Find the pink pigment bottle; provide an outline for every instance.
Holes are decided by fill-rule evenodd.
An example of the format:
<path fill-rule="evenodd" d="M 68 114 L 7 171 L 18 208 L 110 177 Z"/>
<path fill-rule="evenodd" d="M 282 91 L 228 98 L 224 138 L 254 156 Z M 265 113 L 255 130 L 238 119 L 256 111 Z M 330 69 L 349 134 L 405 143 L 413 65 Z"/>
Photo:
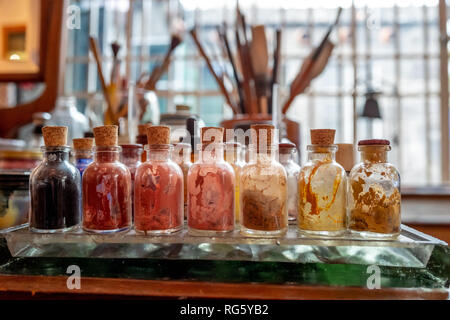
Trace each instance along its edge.
<path fill-rule="evenodd" d="M 193 235 L 205 235 L 210 236 L 219 235 L 234 230 L 235 182 L 235 177 L 233 169 L 224 159 L 223 134 L 223 128 L 213 127 L 205 127 L 201 129 L 201 144 L 199 148 L 199 155 L 198 159 L 189 170 L 188 175 L 187 187 L 188 201 L 188 213 L 187 217 L 188 223 L 189 233 Z"/>
<path fill-rule="evenodd" d="M 146 146 L 147 154 L 147 161 L 142 164 L 137 168 L 135 176 L 134 202 L 135 210 L 135 229 L 138 233 L 151 234 L 167 234 L 179 231 L 182 227 L 184 222 L 184 192 L 183 173 L 181 169 L 175 162 L 171 160 L 171 152 L 173 147 L 170 144 L 170 128 L 166 126 L 149 126 L 147 130 L 148 145 Z"/>

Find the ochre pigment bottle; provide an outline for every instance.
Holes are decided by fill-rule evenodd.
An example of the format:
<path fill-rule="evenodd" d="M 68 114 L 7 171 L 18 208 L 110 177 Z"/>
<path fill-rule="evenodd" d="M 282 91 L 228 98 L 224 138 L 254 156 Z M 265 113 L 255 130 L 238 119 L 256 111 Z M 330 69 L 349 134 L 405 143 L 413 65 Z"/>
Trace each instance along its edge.
<path fill-rule="evenodd" d="M 131 177 L 130 171 L 124 164 L 119 161 L 120 153 L 121 148 L 117 145 L 118 137 L 118 127 L 114 125 L 95 127 L 93 130 L 95 139 L 94 160 L 85 170 L 83 176 L 83 230 L 96 233 L 109 233 L 129 230 L 132 225 Z"/>
<path fill-rule="evenodd" d="M 334 143 L 335 130 L 329 129 L 317 129 L 311 131 L 311 145 L 307 146 L 308 154 L 308 160 L 302 168 L 299 180 L 299 210 L 298 225 L 301 232 L 306 235 L 323 236 L 337 236 L 343 234 L 346 230 L 346 173 L 342 166 L 335 161 L 335 155 L 337 147 Z"/>
<path fill-rule="evenodd" d="M 170 144 L 170 128 L 166 126 L 152 126 L 147 128 L 148 144 L 146 148 L 147 152 L 147 161 L 139 166 L 136 172 L 135 185 L 135 230 L 140 233 L 149 234 L 166 234 L 175 232 L 181 230 L 184 222 L 183 183 L 183 174 L 181 169 L 176 163 L 171 160 L 171 152 L 173 147 Z"/>
<path fill-rule="evenodd" d="M 358 149 L 361 153 L 361 163 L 357 164 L 351 171 L 349 177 L 349 228 L 352 233 L 356 233 L 362 236 L 372 238 L 393 238 L 399 235 L 401 228 L 401 210 L 400 177 L 399 173 L 395 166 L 389 163 L 387 159 L 387 154 L 391 149 L 389 140 L 382 140 L 374 139 L 372 140 L 363 140 L 358 142 Z"/>

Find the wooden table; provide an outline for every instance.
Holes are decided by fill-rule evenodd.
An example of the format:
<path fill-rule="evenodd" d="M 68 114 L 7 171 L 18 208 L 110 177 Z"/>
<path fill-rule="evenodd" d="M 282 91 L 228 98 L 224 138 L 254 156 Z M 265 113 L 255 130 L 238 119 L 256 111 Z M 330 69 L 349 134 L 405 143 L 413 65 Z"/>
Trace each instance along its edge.
<path fill-rule="evenodd" d="M 269 299 L 273 300 L 290 299 L 300 300 L 305 299 L 449 299 L 449 290 L 397 289 L 390 288 L 375 290 L 351 287 L 333 287 L 242 283 L 238 284 L 205 282 L 171 281 L 138 280 L 132 279 L 82 278 L 80 290 L 69 290 L 66 285 L 67 277 L 4 275 L 0 275 L 0 299 L 46 299 L 65 298 L 70 299 L 107 298 L 166 298 L 183 299 L 187 298 L 200 299 L 208 298 L 231 299 Z"/>

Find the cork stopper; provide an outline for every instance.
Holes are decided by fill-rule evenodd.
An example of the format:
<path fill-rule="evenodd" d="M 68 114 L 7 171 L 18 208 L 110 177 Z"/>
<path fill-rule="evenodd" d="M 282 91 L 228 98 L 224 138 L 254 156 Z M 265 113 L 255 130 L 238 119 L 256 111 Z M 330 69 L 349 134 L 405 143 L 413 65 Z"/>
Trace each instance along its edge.
<path fill-rule="evenodd" d="M 170 127 L 166 126 L 150 126 L 148 127 L 147 128 L 147 136 L 148 144 L 151 145 L 163 145 L 170 144 Z"/>
<path fill-rule="evenodd" d="M 73 143 L 75 151 L 76 150 L 91 150 L 93 146 L 94 142 L 94 139 L 92 138 L 75 138 L 77 139 L 73 139 Z"/>
<path fill-rule="evenodd" d="M 335 131 L 334 129 L 312 129 L 310 130 L 311 140 L 311 144 L 314 145 L 334 145 Z"/>
<path fill-rule="evenodd" d="M 101 126 L 93 128 L 96 146 L 104 147 L 117 146 L 118 142 L 118 127 L 115 125 L 104 125 L 106 126 Z"/>
<path fill-rule="evenodd" d="M 139 124 L 138 127 L 138 135 L 147 135 L 147 128 L 151 126 L 153 124 L 149 123 L 145 123 L 147 124 Z"/>
<path fill-rule="evenodd" d="M 273 125 L 265 124 L 253 124 L 255 125 L 251 125 L 251 143 L 258 146 L 263 145 L 271 146 L 275 141 L 275 128 Z"/>
<path fill-rule="evenodd" d="M 223 143 L 223 138 L 224 128 L 220 127 L 202 127 L 201 130 L 201 141 L 202 145 L 207 145 L 213 143 Z"/>
<path fill-rule="evenodd" d="M 279 153 L 282 154 L 287 154 L 291 153 L 296 149 L 296 145 L 293 143 L 288 142 L 286 143 L 279 143 Z"/>
<path fill-rule="evenodd" d="M 355 163 L 354 158 L 354 144 L 342 143 L 341 144 L 337 144 L 338 148 L 337 152 L 336 153 L 336 162 L 340 164 L 345 170 L 349 172 L 353 167 Z"/>
<path fill-rule="evenodd" d="M 42 128 L 42 132 L 44 140 L 45 146 L 66 146 L 67 142 L 67 136 L 68 128 L 65 126 L 46 126 Z"/>
<path fill-rule="evenodd" d="M 390 141 L 389 140 L 381 139 L 370 139 L 368 140 L 360 140 L 358 143 L 359 146 L 368 145 L 390 145 Z"/>

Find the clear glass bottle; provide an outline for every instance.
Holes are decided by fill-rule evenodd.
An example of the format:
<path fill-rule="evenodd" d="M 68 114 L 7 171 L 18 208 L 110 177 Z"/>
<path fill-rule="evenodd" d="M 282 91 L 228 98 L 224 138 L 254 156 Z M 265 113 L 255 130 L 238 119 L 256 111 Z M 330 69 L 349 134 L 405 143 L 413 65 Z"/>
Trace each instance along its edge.
<path fill-rule="evenodd" d="M 67 136 L 67 127 L 49 127 L 42 128 L 46 145 L 41 148 L 44 155 L 44 159 L 33 171 L 30 177 L 30 188 L 31 208 L 29 220 L 30 224 L 30 229 L 35 232 L 50 233 L 68 231 L 78 226 L 81 221 L 81 178 L 80 173 L 74 165 L 69 162 L 70 147 L 66 146 Z"/>
<path fill-rule="evenodd" d="M 311 136 L 312 144 L 307 147 L 308 153 L 308 160 L 302 168 L 300 173 L 299 182 L 299 208 L 298 225 L 300 230 L 303 234 L 317 236 L 339 236 L 346 232 L 346 171 L 335 160 L 335 154 L 337 150 L 337 146 L 333 144 L 334 140 L 334 130 L 322 129 L 317 130 L 311 130 Z M 315 142 L 315 133 L 320 134 L 322 131 L 332 136 L 324 142 Z"/>
<path fill-rule="evenodd" d="M 240 177 L 242 168 L 245 164 L 243 157 L 242 146 L 239 142 L 225 142 L 225 161 L 229 163 L 232 166 L 235 173 L 235 215 L 236 223 L 239 223 L 240 207 L 239 205 L 240 201 L 239 193 Z"/>
<path fill-rule="evenodd" d="M 361 163 L 354 166 L 349 175 L 349 192 L 348 196 L 349 206 L 349 228 L 352 233 L 356 233 L 364 237 L 375 238 L 394 238 L 400 234 L 401 228 L 401 209 L 400 176 L 398 171 L 395 166 L 389 163 L 387 159 L 387 154 L 391 149 L 389 140 L 363 140 L 358 142 L 358 149 L 361 153 Z"/>
<path fill-rule="evenodd" d="M 278 143 L 276 137 L 274 125 L 251 125 L 251 145 L 249 145 L 249 162 L 242 168 L 240 186 L 240 219 L 241 233 L 247 236 L 266 237 L 275 237 L 284 235 L 288 229 L 287 196 L 287 177 L 286 172 L 282 165 L 278 162 Z"/>
<path fill-rule="evenodd" d="M 184 192 L 184 206 L 185 218 L 187 218 L 187 177 L 189 169 L 192 165 L 191 158 L 192 149 L 190 144 L 184 143 L 176 143 L 174 147 L 172 154 L 172 160 L 179 165 L 183 172 L 183 176 L 184 186 L 183 188 Z"/>
<path fill-rule="evenodd" d="M 148 129 L 148 139 L 149 143 L 146 147 L 148 160 L 139 167 L 136 173 L 135 190 L 135 231 L 147 234 L 166 234 L 175 232 L 181 230 L 184 222 L 183 179 L 183 174 L 181 169 L 175 162 L 171 160 L 171 154 L 173 147 L 169 144 L 170 140 L 170 129 L 166 126 L 153 126 Z"/>
<path fill-rule="evenodd" d="M 76 103 L 76 98 L 72 96 L 66 97 L 60 97 L 57 99 L 56 106 L 54 110 L 51 115 L 50 123 L 60 126 L 68 126 L 68 141 L 72 141 L 73 138 L 80 138 L 84 136 L 84 132 L 89 131 L 89 123 L 86 117 L 82 113 L 77 110 Z"/>
<path fill-rule="evenodd" d="M 223 142 L 223 128 L 211 127 L 203 127 L 201 130 L 201 142 L 198 159 L 191 167 L 188 173 L 187 194 L 188 192 L 188 215 L 187 219 L 188 223 L 189 233 L 195 235 L 208 235 L 212 236 L 228 232 L 233 231 L 235 223 L 234 212 L 235 199 L 234 195 L 235 189 L 235 178 L 233 169 L 230 164 L 224 161 Z"/>
<path fill-rule="evenodd" d="M 93 160 L 93 144 L 94 138 L 79 138 L 77 139 L 73 139 L 74 150 L 73 152 L 75 165 L 82 175 L 85 169 Z"/>
<path fill-rule="evenodd" d="M 287 175 L 287 190 L 288 194 L 287 199 L 287 206 L 289 221 L 296 221 L 298 214 L 298 181 L 301 168 L 295 161 L 296 157 L 296 148 L 295 144 L 291 143 L 279 143 L 279 158 L 280 162 L 284 167 L 286 171 Z"/>
<path fill-rule="evenodd" d="M 121 148 L 117 144 L 118 131 L 117 126 L 109 125 L 94 128 L 95 141 L 96 145 L 94 149 L 94 160 L 85 170 L 83 174 L 83 227 L 85 231 L 97 233 L 108 233 L 128 230 L 132 225 L 131 177 L 130 172 L 126 166 L 119 161 Z"/>

